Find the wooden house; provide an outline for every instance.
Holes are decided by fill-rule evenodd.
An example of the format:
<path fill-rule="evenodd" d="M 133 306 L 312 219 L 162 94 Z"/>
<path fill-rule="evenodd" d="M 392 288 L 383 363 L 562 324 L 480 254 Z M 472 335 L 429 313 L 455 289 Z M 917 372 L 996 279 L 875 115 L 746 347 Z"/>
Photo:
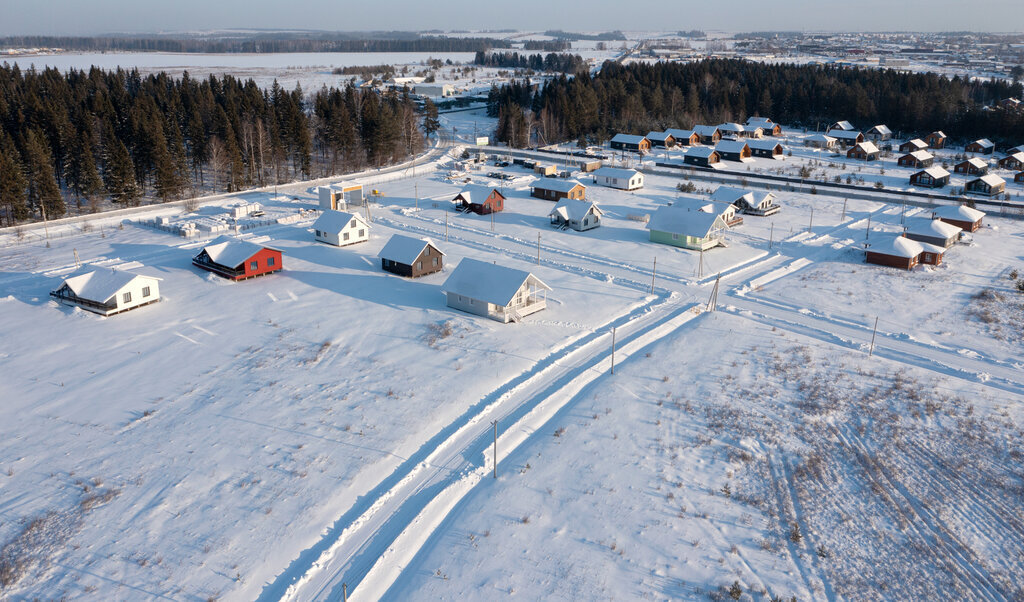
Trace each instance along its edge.
<path fill-rule="evenodd" d="M 954 173 L 969 175 L 984 175 L 988 173 L 989 165 L 985 160 L 977 157 L 973 157 L 954 165 Z"/>
<path fill-rule="evenodd" d="M 679 206 L 662 206 L 652 215 L 647 225 L 651 242 L 670 245 L 693 250 L 706 250 L 722 244 L 724 240 L 724 233 L 728 230 L 728 226 L 719 214 L 693 210 Z"/>
<path fill-rule="evenodd" d="M 234 281 L 238 281 L 273 273 L 283 268 L 283 258 L 280 250 L 243 240 L 227 237 L 221 237 L 204 246 L 192 260 L 193 265 Z"/>
<path fill-rule="evenodd" d="M 758 126 L 744 124 L 739 137 L 751 139 L 760 139 L 764 137 L 764 130 Z"/>
<path fill-rule="evenodd" d="M 674 136 L 668 132 L 661 132 L 653 131 L 648 133 L 646 137 L 652 147 L 673 148 L 676 143 Z"/>
<path fill-rule="evenodd" d="M 96 267 L 64 279 L 57 289 L 49 295 L 64 304 L 75 306 L 105 316 L 109 316 L 160 301 L 159 278 L 103 267 Z"/>
<path fill-rule="evenodd" d="M 903 153 L 909 153 L 918 151 L 922 151 L 928 148 L 928 144 L 924 141 L 918 138 L 916 138 L 903 143 L 899 147 L 899 151 Z"/>
<path fill-rule="evenodd" d="M 936 149 L 944 149 L 948 138 L 942 131 L 934 131 L 924 137 L 924 141 L 927 143 L 929 148 Z"/>
<path fill-rule="evenodd" d="M 781 207 L 774 203 L 776 197 L 770 192 L 760 192 L 724 186 L 719 186 L 709 198 L 713 201 L 732 204 L 742 213 L 751 215 L 764 216 L 772 215 L 780 211 Z"/>
<path fill-rule="evenodd" d="M 866 138 L 876 142 L 890 140 L 893 136 L 893 131 L 885 125 L 876 125 L 867 130 L 865 134 Z"/>
<path fill-rule="evenodd" d="M 643 153 L 649 152 L 651 147 L 651 142 L 645 136 L 622 134 L 617 134 L 610 140 L 610 149 Z"/>
<path fill-rule="evenodd" d="M 683 158 L 685 164 L 693 165 L 703 167 L 710 167 L 720 162 L 721 158 L 719 154 L 715 149 L 708 147 L 696 147 L 688 150 Z"/>
<path fill-rule="evenodd" d="M 779 143 L 772 140 L 752 140 L 747 143 L 750 149 L 752 156 L 779 159 L 783 159 L 784 150 L 783 146 Z"/>
<path fill-rule="evenodd" d="M 600 226 L 603 212 L 593 201 L 566 199 L 560 199 L 549 214 L 550 221 L 553 226 L 563 229 L 570 228 L 577 231 L 586 231 Z"/>
<path fill-rule="evenodd" d="M 314 223 L 315 238 L 318 241 L 337 246 L 344 246 L 369 241 L 369 226 L 363 217 L 356 213 L 327 210 L 322 213 Z"/>
<path fill-rule="evenodd" d="M 830 130 L 827 135 L 836 139 L 837 143 L 838 144 L 844 147 L 850 147 L 865 141 L 864 135 L 858 131 L 834 130 Z"/>
<path fill-rule="evenodd" d="M 534 181 L 531 187 L 531 196 L 540 199 L 552 201 L 557 201 L 564 198 L 579 200 L 585 199 L 586 194 L 586 190 L 585 186 L 574 180 L 566 180 L 555 178 L 542 178 Z"/>
<path fill-rule="evenodd" d="M 1024 152 L 1024 145 L 1020 145 L 1011 148 L 1007 150 L 1007 154 L 1012 155 L 1020 152 Z"/>
<path fill-rule="evenodd" d="M 751 158 L 751 149 L 748 143 L 741 140 L 720 140 L 714 149 L 723 160 L 734 161 L 740 162 Z"/>
<path fill-rule="evenodd" d="M 906 221 L 904 236 L 912 240 L 947 248 L 956 243 L 963 229 L 938 219 L 920 218 L 911 218 Z"/>
<path fill-rule="evenodd" d="M 364 189 L 362 184 L 354 182 L 345 181 L 318 187 L 318 193 L 319 207 L 321 211 L 334 210 L 343 210 L 347 209 L 349 205 L 362 205 L 364 197 Z"/>
<path fill-rule="evenodd" d="M 760 117 L 751 117 L 747 119 L 746 126 L 760 127 L 764 136 L 780 136 L 782 132 L 781 126 L 768 118 Z"/>
<path fill-rule="evenodd" d="M 858 143 L 847 151 L 847 158 L 850 159 L 866 161 L 873 161 L 879 159 L 880 151 L 872 142 L 861 142 Z"/>
<path fill-rule="evenodd" d="M 847 121 L 838 121 L 829 126 L 828 131 L 853 131 L 856 129 L 851 122 Z"/>
<path fill-rule="evenodd" d="M 961 229 L 966 232 L 974 232 L 981 228 L 985 213 L 965 205 L 942 205 L 934 209 L 932 213 L 933 218 L 944 222 Z"/>
<path fill-rule="evenodd" d="M 692 130 L 680 129 L 668 129 L 664 132 L 671 135 L 674 141 L 677 146 L 690 146 L 698 144 L 700 141 L 700 136 Z"/>
<path fill-rule="evenodd" d="M 888 236 L 880 240 L 876 238 L 866 250 L 866 262 L 873 264 L 910 270 L 922 263 L 940 265 L 945 248 L 917 241 L 901 236 Z"/>
<path fill-rule="evenodd" d="M 415 278 L 438 272 L 443 269 L 443 260 L 444 254 L 428 239 L 416 238 L 397 234 L 392 236 L 384 247 L 378 254 L 383 270 L 400 276 Z"/>
<path fill-rule="evenodd" d="M 446 296 L 448 306 L 458 310 L 492 319 L 504 323 L 520 321 L 526 316 L 546 308 L 546 292 L 553 289 L 529 272 L 465 257 L 458 265 L 442 286 L 442 291 Z"/>
<path fill-rule="evenodd" d="M 695 125 L 693 129 L 694 133 L 696 133 L 701 143 L 709 145 L 715 144 L 722 139 L 722 134 L 716 126 Z"/>
<path fill-rule="evenodd" d="M 998 163 L 1001 168 L 1017 171 L 1024 170 L 1024 152 L 1016 152 L 1018 153 L 1011 154 L 999 160 Z"/>
<path fill-rule="evenodd" d="M 910 176 L 910 184 L 917 186 L 931 188 L 941 188 L 949 184 L 950 173 L 941 167 L 933 166 L 915 173 Z"/>
<path fill-rule="evenodd" d="M 1015 174 L 1014 178 L 1014 182 L 1017 183 L 1024 183 L 1024 171 L 1022 171 Z"/>
<path fill-rule="evenodd" d="M 834 137 L 825 134 L 817 133 L 804 138 L 804 146 L 814 148 L 829 149 L 833 149 L 837 146 L 838 140 Z"/>
<path fill-rule="evenodd" d="M 554 164 L 536 164 L 533 169 L 534 173 L 544 177 L 556 176 L 558 172 L 558 166 Z"/>
<path fill-rule="evenodd" d="M 966 183 L 964 188 L 965 192 L 981 195 L 990 196 L 994 196 L 1005 192 L 1005 180 L 998 176 L 991 174 L 987 174 Z"/>
<path fill-rule="evenodd" d="M 920 150 L 905 154 L 899 158 L 897 162 L 899 166 L 916 168 L 921 169 L 927 168 L 932 166 L 934 162 L 934 156 L 930 153 L 924 150 Z"/>
<path fill-rule="evenodd" d="M 965 147 L 965 151 L 969 153 L 984 154 L 992 154 L 995 149 L 994 143 L 987 139 L 980 139 L 969 143 Z"/>
<path fill-rule="evenodd" d="M 729 123 L 723 123 L 718 125 L 717 128 L 723 138 L 739 138 L 744 136 L 744 126 L 737 123 L 727 122 Z"/>
<path fill-rule="evenodd" d="M 593 172 L 594 183 L 609 187 L 628 191 L 639 189 L 644 186 L 644 175 L 637 170 L 607 167 L 603 167 Z"/>
<path fill-rule="evenodd" d="M 471 212 L 481 215 L 485 215 L 503 211 L 506 198 L 498 189 L 481 186 L 467 186 L 454 197 L 453 201 L 456 205 L 456 209 L 464 213 Z"/>

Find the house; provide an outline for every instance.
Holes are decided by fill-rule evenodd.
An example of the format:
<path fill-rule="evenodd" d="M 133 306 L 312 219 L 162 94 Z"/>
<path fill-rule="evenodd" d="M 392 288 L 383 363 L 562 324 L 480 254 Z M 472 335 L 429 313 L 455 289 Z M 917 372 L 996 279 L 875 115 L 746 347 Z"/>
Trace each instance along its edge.
<path fill-rule="evenodd" d="M 456 95 L 456 88 L 452 84 L 424 83 L 417 83 L 413 89 L 414 94 L 429 97 L 449 97 Z"/>
<path fill-rule="evenodd" d="M 934 265 L 940 265 L 945 248 L 916 241 L 899 235 L 886 237 L 880 241 L 876 239 L 866 251 L 866 262 L 874 264 L 905 269 L 909 270 L 921 263 L 928 263 Z"/>
<path fill-rule="evenodd" d="M 1024 171 L 1022 171 L 1015 174 L 1014 178 L 1014 182 L 1017 183 L 1024 183 Z"/>
<path fill-rule="evenodd" d="M 697 211 L 719 215 L 729 228 L 733 228 L 743 223 L 743 218 L 737 215 L 738 207 L 729 202 L 721 202 L 690 197 L 676 197 L 671 203 L 672 207 L 682 208 L 693 211 Z"/>
<path fill-rule="evenodd" d="M 363 203 L 364 193 L 363 185 L 355 182 L 348 182 L 345 181 L 318 187 L 319 207 L 321 211 L 334 210 L 346 210 L 349 204 L 359 205 Z"/>
<path fill-rule="evenodd" d="M 469 313 L 486 317 L 504 323 L 512 321 L 519 322 L 523 317 L 544 309 L 546 305 L 546 291 L 553 290 L 530 272 L 473 259 L 467 258 L 461 261 L 442 286 L 442 291 L 447 297 L 447 306 Z"/>
<path fill-rule="evenodd" d="M 543 164 L 536 164 L 533 169 L 534 173 L 539 175 L 543 177 L 556 176 L 558 172 L 558 167 L 554 164 L 547 165 Z"/>
<path fill-rule="evenodd" d="M 915 173 L 910 176 L 910 184 L 923 187 L 934 188 L 941 188 L 949 184 L 950 173 L 941 167 L 934 166 Z"/>
<path fill-rule="evenodd" d="M 360 214 L 328 210 L 323 212 L 313 224 L 316 240 L 337 246 L 343 246 L 369 241 L 369 226 Z"/>
<path fill-rule="evenodd" d="M 933 219 L 937 219 L 968 232 L 974 232 L 981 228 L 985 213 L 965 205 L 944 205 L 935 208 L 932 213 Z"/>
<path fill-rule="evenodd" d="M 965 147 L 965 151 L 969 153 L 992 154 L 995 149 L 994 143 L 987 139 L 981 139 L 968 143 Z"/>
<path fill-rule="evenodd" d="M 552 225 L 563 229 L 568 228 L 578 231 L 586 231 L 600 226 L 601 219 L 603 212 L 594 202 L 590 201 L 564 198 L 559 201 L 548 215 Z"/>
<path fill-rule="evenodd" d="M 770 140 L 752 140 L 747 143 L 750 149 L 752 156 L 779 159 L 783 158 L 784 149 L 781 144 Z"/>
<path fill-rule="evenodd" d="M 928 144 L 924 141 L 918 138 L 916 138 L 903 143 L 899 147 L 899 151 L 903 153 L 909 153 L 918 151 L 922 151 L 928 148 Z"/>
<path fill-rule="evenodd" d="M 651 142 L 644 136 L 621 134 L 617 134 L 610 140 L 610 147 L 615 150 L 629 151 L 643 153 L 649 152 L 651 147 Z"/>
<path fill-rule="evenodd" d="M 710 197 L 712 201 L 728 203 L 736 206 L 741 213 L 762 216 L 768 216 L 776 213 L 782 208 L 774 203 L 775 195 L 769 192 L 760 192 L 723 186 L 719 186 Z"/>
<path fill-rule="evenodd" d="M 738 138 L 744 136 L 744 126 L 740 124 L 731 122 L 719 124 L 717 127 L 722 137 L 729 137 Z"/>
<path fill-rule="evenodd" d="M 864 141 L 865 139 L 863 134 L 857 131 L 835 130 L 831 130 L 826 134 L 829 136 L 836 139 L 837 143 L 845 147 L 853 146 Z"/>
<path fill-rule="evenodd" d="M 983 195 L 992 196 L 1005 192 L 1005 180 L 998 176 L 991 174 L 987 174 L 966 183 L 964 188 L 965 192 Z"/>
<path fill-rule="evenodd" d="M 159 278 L 103 267 L 97 267 L 64 279 L 57 289 L 50 292 L 50 296 L 65 304 L 77 306 L 89 311 L 105 316 L 109 316 L 160 301 Z"/>
<path fill-rule="evenodd" d="M 646 137 L 649 141 L 652 147 L 672 148 L 676 144 L 674 136 L 670 133 L 666 132 L 659 132 L 653 131 L 648 133 Z"/>
<path fill-rule="evenodd" d="M 472 212 L 481 215 L 485 215 L 502 211 L 506 198 L 498 189 L 482 186 L 467 186 L 454 197 L 453 201 L 456 205 L 456 209 L 462 212 Z"/>
<path fill-rule="evenodd" d="M 899 166 L 908 167 L 912 167 L 921 169 L 931 167 L 934 162 L 934 156 L 930 153 L 924 150 L 920 150 L 905 154 L 897 160 Z"/>
<path fill-rule="evenodd" d="M 742 125 L 743 130 L 740 134 L 741 137 L 753 139 L 761 139 L 764 135 L 764 131 L 761 127 L 757 126 L 747 125 Z"/>
<path fill-rule="evenodd" d="M 683 158 L 685 164 L 694 165 L 704 167 L 709 167 L 720 162 L 721 158 L 719 154 L 715 149 L 707 147 L 696 147 L 688 150 Z"/>
<path fill-rule="evenodd" d="M 720 214 L 688 209 L 681 206 L 663 206 L 658 208 L 647 223 L 650 241 L 693 250 L 707 250 L 723 243 L 725 231 L 729 229 Z"/>
<path fill-rule="evenodd" d="M 747 119 L 746 126 L 760 127 L 764 136 L 778 136 L 782 133 L 780 125 L 772 121 L 771 119 L 762 117 L 751 117 Z"/>
<path fill-rule="evenodd" d="M 929 148 L 936 149 L 942 149 L 945 147 L 947 140 L 947 136 L 941 131 L 935 131 L 924 137 L 924 141 L 927 143 Z"/>
<path fill-rule="evenodd" d="M 867 130 L 866 137 L 874 141 L 883 141 L 891 139 L 894 133 L 885 125 L 876 125 Z"/>
<path fill-rule="evenodd" d="M 1015 171 L 1024 170 L 1024 152 L 1016 152 L 1018 153 L 1011 154 L 1003 158 L 998 161 L 999 166 L 1005 169 L 1009 169 Z"/>
<path fill-rule="evenodd" d="M 988 163 L 982 159 L 977 157 L 973 157 L 953 166 L 955 173 L 971 175 L 985 175 L 989 169 Z"/>
<path fill-rule="evenodd" d="M 644 175 L 636 170 L 607 167 L 603 167 L 593 172 L 594 182 L 601 185 L 628 191 L 642 188 L 644 185 Z"/>
<path fill-rule="evenodd" d="M 828 131 L 854 131 L 855 127 L 848 121 L 839 121 L 829 126 Z"/>
<path fill-rule="evenodd" d="M 692 130 L 676 129 L 668 129 L 664 132 L 672 136 L 676 145 L 683 146 L 691 146 L 700 143 L 700 136 Z"/>
<path fill-rule="evenodd" d="M 566 180 L 555 178 L 542 178 L 534 181 L 531 187 L 531 196 L 545 200 L 556 201 L 565 198 L 580 200 L 584 199 L 586 195 L 586 190 L 585 186 L 574 180 Z"/>
<path fill-rule="evenodd" d="M 847 158 L 851 159 L 867 161 L 873 161 L 879 158 L 880 150 L 871 142 L 859 142 L 852 148 L 847 151 Z"/>
<path fill-rule="evenodd" d="M 1007 154 L 1011 154 L 1009 155 L 1015 154 L 1019 152 L 1024 152 L 1024 145 L 1021 145 L 1014 147 L 1007 150 Z"/>
<path fill-rule="evenodd" d="M 382 270 L 406 277 L 416 278 L 438 272 L 443 269 L 443 260 L 444 254 L 428 239 L 416 238 L 397 234 L 392 236 L 378 255 L 381 260 Z"/>
<path fill-rule="evenodd" d="M 837 138 L 824 134 L 817 133 L 809 136 L 804 139 L 804 146 L 815 148 L 832 149 L 837 145 Z"/>
<path fill-rule="evenodd" d="M 701 143 L 706 144 L 714 144 L 722 139 L 722 134 L 716 126 L 695 125 L 693 129 L 694 133 L 696 133 Z"/>
<path fill-rule="evenodd" d="M 906 221 L 904 236 L 913 240 L 946 248 L 950 247 L 959 239 L 962 229 L 938 219 L 920 218 L 911 218 Z"/>
<path fill-rule="evenodd" d="M 193 265 L 234 281 L 238 281 L 273 273 L 283 268 L 283 258 L 280 250 L 239 239 L 223 236 L 204 246 L 192 260 Z"/>
<path fill-rule="evenodd" d="M 716 146 L 715 149 L 722 160 L 736 161 L 740 161 L 751 158 L 751 150 L 749 146 L 746 142 L 739 140 L 720 140 Z"/>

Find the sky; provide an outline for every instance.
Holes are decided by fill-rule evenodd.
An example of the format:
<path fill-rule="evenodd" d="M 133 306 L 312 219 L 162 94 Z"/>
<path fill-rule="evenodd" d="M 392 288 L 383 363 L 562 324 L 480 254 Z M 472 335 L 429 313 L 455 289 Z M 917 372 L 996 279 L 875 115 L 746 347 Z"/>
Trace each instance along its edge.
<path fill-rule="evenodd" d="M 91 35 L 103 33 L 142 33 L 237 28 L 293 28 L 342 31 L 366 30 L 495 29 L 594 31 L 615 30 L 685 30 L 696 29 L 729 31 L 780 30 L 872 31 L 1024 31 L 1024 10 L 1017 0 L 980 0 L 967 4 L 952 0 L 859 0 L 733 0 L 729 3 L 688 0 L 599 0 L 560 2 L 545 0 L 519 0 L 500 2 L 489 0 L 445 0 L 437 3 L 420 0 L 374 0 L 368 3 L 339 0 L 0 0 L 0 35 Z"/>

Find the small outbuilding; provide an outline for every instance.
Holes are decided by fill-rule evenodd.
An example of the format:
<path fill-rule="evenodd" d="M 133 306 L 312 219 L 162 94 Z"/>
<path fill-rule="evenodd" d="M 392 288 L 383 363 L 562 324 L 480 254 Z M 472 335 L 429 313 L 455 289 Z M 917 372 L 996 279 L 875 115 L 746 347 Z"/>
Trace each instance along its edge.
<path fill-rule="evenodd" d="M 989 169 L 989 164 L 983 159 L 977 157 L 973 157 L 954 165 L 954 173 L 969 175 L 986 175 Z"/>
<path fill-rule="evenodd" d="M 617 134 L 610 140 L 610 148 L 615 150 L 628 151 L 643 153 L 649 152 L 651 147 L 651 142 L 645 136 L 624 134 Z"/>
<path fill-rule="evenodd" d="M 644 186 L 644 175 L 637 170 L 607 167 L 603 167 L 593 172 L 594 183 L 609 187 L 628 191 L 639 189 Z"/>
<path fill-rule="evenodd" d="M 318 187 L 319 207 L 322 211 L 333 210 L 343 210 L 347 209 L 349 205 L 359 205 L 363 203 L 364 193 L 364 189 L 361 183 L 344 181 L 324 186 Z"/>
<path fill-rule="evenodd" d="M 337 246 L 344 246 L 369 241 L 369 226 L 363 217 L 356 213 L 327 210 L 322 213 L 314 223 L 315 238 L 318 241 Z"/>
<path fill-rule="evenodd" d="M 444 254 L 428 239 L 416 238 L 397 234 L 392 236 L 378 255 L 381 260 L 381 266 L 383 270 L 405 277 L 415 278 L 438 272 L 443 269 L 443 260 Z"/>
<path fill-rule="evenodd" d="M 693 165 L 703 167 L 710 167 L 720 162 L 721 158 L 719 154 L 715 149 L 708 147 L 695 147 L 687 150 L 683 158 L 685 164 Z"/>
<path fill-rule="evenodd" d="M 935 208 L 932 213 L 933 218 L 944 222 L 961 229 L 966 232 L 974 232 L 981 228 L 985 213 L 976 209 L 963 205 L 944 205 Z"/>
<path fill-rule="evenodd" d="M 910 184 L 917 186 L 931 188 L 941 188 L 949 184 L 950 173 L 941 167 L 933 166 L 915 173 L 910 176 Z"/>
<path fill-rule="evenodd" d="M 464 213 L 469 212 L 484 215 L 503 211 L 506 198 L 498 189 L 482 186 L 467 186 L 454 197 L 453 202 L 458 210 Z"/>
<path fill-rule="evenodd" d="M 570 228 L 577 231 L 586 231 L 600 226 L 603 212 L 593 201 L 566 199 L 560 199 L 549 214 L 551 225 L 561 229 Z"/>
<path fill-rule="evenodd" d="M 965 147 L 965 151 L 969 153 L 986 154 L 992 154 L 995 149 L 995 144 L 991 141 L 987 139 L 981 139 L 968 143 Z"/>
<path fill-rule="evenodd" d="M 159 278 L 103 267 L 96 267 L 64 279 L 59 287 L 49 295 L 64 304 L 76 306 L 102 316 L 109 316 L 160 301 Z"/>
<path fill-rule="evenodd" d="M 991 174 L 987 174 L 966 183 L 964 188 L 965 192 L 975 194 L 987 196 L 994 196 L 1005 192 L 1005 180 L 997 175 Z"/>
<path fill-rule="evenodd" d="M 960 236 L 962 229 L 938 219 L 918 218 L 913 218 L 906 221 L 904 236 L 912 240 L 947 248 L 956 243 Z"/>
<path fill-rule="evenodd" d="M 531 186 L 531 196 L 540 199 L 552 201 L 556 201 L 565 198 L 580 200 L 584 199 L 586 195 L 586 187 L 580 183 L 574 180 L 566 180 L 555 178 L 543 178 L 535 180 Z"/>
<path fill-rule="evenodd" d="M 850 159 L 866 161 L 874 161 L 879 158 L 880 152 L 873 142 L 859 142 L 847 151 L 847 158 Z"/>
<path fill-rule="evenodd" d="M 238 281 L 269 274 L 281 270 L 283 266 L 283 258 L 280 250 L 251 242 L 228 237 L 220 237 L 203 247 L 192 260 L 193 265 L 234 281 Z"/>
<path fill-rule="evenodd" d="M 520 321 L 526 316 L 546 308 L 546 292 L 553 289 L 529 272 L 465 257 L 458 265 L 442 286 L 442 291 L 447 297 L 447 306 L 469 313 L 486 317 L 504 323 Z"/>

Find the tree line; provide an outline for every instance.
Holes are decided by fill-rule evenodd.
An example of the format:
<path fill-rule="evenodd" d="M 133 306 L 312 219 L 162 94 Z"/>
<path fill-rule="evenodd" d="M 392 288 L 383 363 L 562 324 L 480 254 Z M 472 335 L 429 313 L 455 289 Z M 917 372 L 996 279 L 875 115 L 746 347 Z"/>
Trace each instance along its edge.
<path fill-rule="evenodd" d="M 521 55 L 517 52 L 492 52 L 478 51 L 475 56 L 474 64 L 493 67 L 516 69 L 529 69 L 539 72 L 575 73 L 586 69 L 586 63 L 580 55 L 559 53 Z"/>
<path fill-rule="evenodd" d="M 585 73 L 554 78 L 539 89 L 526 80 L 492 88 L 488 96 L 488 112 L 499 119 L 496 139 L 519 147 L 540 141 L 577 140 L 581 143 L 602 143 L 618 132 L 641 133 L 668 128 L 738 121 L 757 115 L 769 117 L 782 124 L 820 129 L 837 120 L 845 119 L 864 129 L 880 123 L 906 135 L 941 130 L 954 139 L 965 140 L 987 137 L 999 144 L 1015 145 L 1024 141 L 1024 115 L 989 108 L 1002 98 L 1021 96 L 1022 86 L 1016 83 L 874 69 L 814 65 L 764 64 L 737 59 L 709 59 L 691 63 L 618 64 L 609 60 L 595 76 Z"/>
<path fill-rule="evenodd" d="M 96 211 L 110 201 L 119 206 L 136 206 L 144 200 L 168 201 L 209 192 L 228 192 L 397 162 L 423 150 L 424 140 L 422 118 L 408 92 L 390 91 L 383 94 L 353 87 L 321 89 L 307 96 L 299 86 L 289 92 L 275 83 L 269 90 L 228 75 L 195 80 L 186 71 L 180 79 L 163 73 L 142 77 L 137 70 L 72 70 L 64 74 L 54 69 L 24 71 L 5 64 L 0 67 L 0 223 L 10 225 L 26 219 L 56 218 L 67 213 L 67 202 Z M 429 127 L 437 130 L 436 109 L 428 106 Z"/>

